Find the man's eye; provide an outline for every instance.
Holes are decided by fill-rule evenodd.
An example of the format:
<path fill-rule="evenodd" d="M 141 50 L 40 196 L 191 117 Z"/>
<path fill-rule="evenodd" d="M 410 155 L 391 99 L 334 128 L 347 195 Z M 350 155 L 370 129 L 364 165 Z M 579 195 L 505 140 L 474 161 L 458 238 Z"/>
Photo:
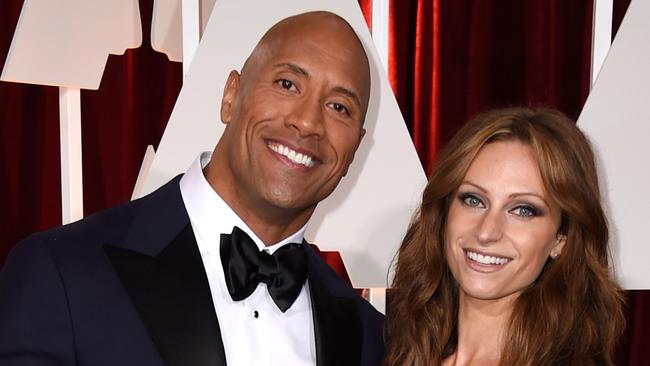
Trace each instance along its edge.
<path fill-rule="evenodd" d="M 477 197 L 471 194 L 467 194 L 465 195 L 461 195 L 460 198 L 462 202 L 466 205 L 470 207 L 483 207 L 483 202 Z"/>
<path fill-rule="evenodd" d="M 525 205 L 521 205 L 523 206 L 518 206 L 514 208 L 511 212 L 515 214 L 516 215 L 523 217 L 534 217 L 539 215 L 538 210 L 531 206 Z"/>
<path fill-rule="evenodd" d="M 341 113 L 345 113 L 349 115 L 350 113 L 348 109 L 345 105 L 338 103 L 331 103 L 331 108 L 335 110 L 336 112 Z"/>
<path fill-rule="evenodd" d="M 293 82 L 289 80 L 285 79 L 281 79 L 277 81 L 282 88 L 288 90 L 296 89 L 295 88 L 295 86 Z"/>

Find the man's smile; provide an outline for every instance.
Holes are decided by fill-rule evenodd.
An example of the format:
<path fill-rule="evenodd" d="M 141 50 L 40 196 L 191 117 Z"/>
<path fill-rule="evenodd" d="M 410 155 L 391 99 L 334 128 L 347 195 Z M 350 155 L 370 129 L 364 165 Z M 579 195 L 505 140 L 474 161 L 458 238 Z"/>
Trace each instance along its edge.
<path fill-rule="evenodd" d="M 276 141 L 271 141 L 267 141 L 267 146 L 274 152 L 284 158 L 283 160 L 285 160 L 295 165 L 306 168 L 310 168 L 314 166 L 318 161 L 318 159 L 310 154 L 304 151 L 297 151 L 287 146 Z"/>

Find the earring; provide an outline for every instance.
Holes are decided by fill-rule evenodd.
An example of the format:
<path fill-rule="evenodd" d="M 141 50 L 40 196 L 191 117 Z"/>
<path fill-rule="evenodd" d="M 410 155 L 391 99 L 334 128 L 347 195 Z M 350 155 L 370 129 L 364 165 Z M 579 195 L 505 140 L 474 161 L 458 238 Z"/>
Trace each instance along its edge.
<path fill-rule="evenodd" d="M 552 253 L 551 256 L 552 259 L 555 260 L 558 258 L 559 254 L 560 253 Z"/>

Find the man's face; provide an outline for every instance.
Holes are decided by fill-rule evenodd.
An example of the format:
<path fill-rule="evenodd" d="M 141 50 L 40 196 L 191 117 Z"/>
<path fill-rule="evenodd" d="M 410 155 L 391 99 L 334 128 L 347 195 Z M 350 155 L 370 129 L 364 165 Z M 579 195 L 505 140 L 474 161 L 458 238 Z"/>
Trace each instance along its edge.
<path fill-rule="evenodd" d="M 227 124 L 222 140 L 230 171 L 222 174 L 231 174 L 237 200 L 247 209 L 295 215 L 306 212 L 309 216 L 317 204 L 331 193 L 346 173 L 364 133 L 363 125 L 369 92 L 369 76 L 365 54 L 349 29 L 339 24 L 338 28 L 309 26 L 291 28 L 265 43 L 259 51 L 252 56 L 241 76 L 235 72 L 230 74 L 224 93 L 221 114 L 223 122 Z"/>

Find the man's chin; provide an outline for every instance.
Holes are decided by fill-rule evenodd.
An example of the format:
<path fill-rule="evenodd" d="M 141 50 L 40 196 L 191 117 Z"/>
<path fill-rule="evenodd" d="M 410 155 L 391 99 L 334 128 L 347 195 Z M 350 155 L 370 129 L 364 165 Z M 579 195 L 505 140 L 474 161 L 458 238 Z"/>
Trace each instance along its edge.
<path fill-rule="evenodd" d="M 313 198 L 305 197 L 305 193 L 304 189 L 292 190 L 277 190 L 269 192 L 265 198 L 270 210 L 279 211 L 284 211 L 288 214 L 301 214 L 307 211 L 313 211 L 322 198 Z"/>
<path fill-rule="evenodd" d="M 294 197 L 276 196 L 272 196 L 267 201 L 270 206 L 277 210 L 281 210 L 289 212 L 297 212 L 304 211 L 313 207 L 314 209 L 317 203 L 308 203 Z"/>

